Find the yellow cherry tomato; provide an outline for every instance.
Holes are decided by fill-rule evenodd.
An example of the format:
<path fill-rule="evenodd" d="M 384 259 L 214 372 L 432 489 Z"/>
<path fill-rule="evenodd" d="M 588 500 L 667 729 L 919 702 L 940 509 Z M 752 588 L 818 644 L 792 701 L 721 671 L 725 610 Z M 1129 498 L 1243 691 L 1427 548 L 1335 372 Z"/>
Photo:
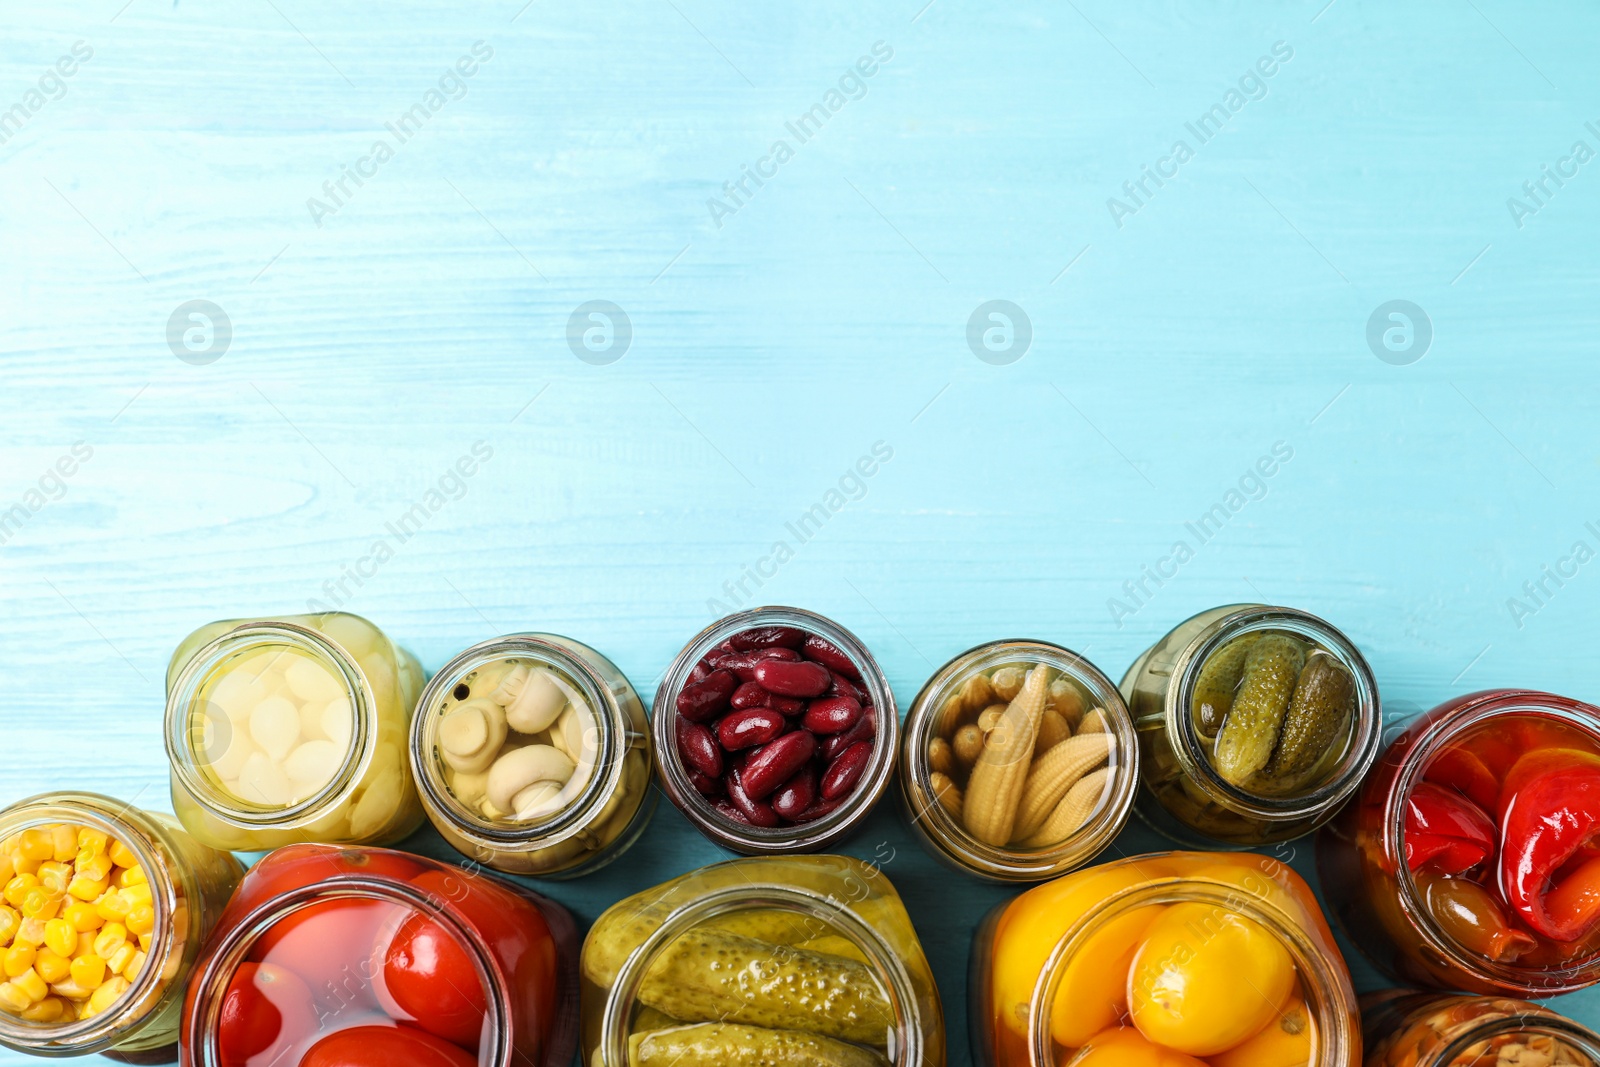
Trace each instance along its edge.
<path fill-rule="evenodd" d="M 1173 904 L 1153 923 L 1136 954 L 1129 977 L 1128 1003 L 1134 1024 L 1150 1041 L 1197 1056 L 1208 1056 L 1236 1046 L 1274 1020 L 1293 992 L 1297 974 L 1293 960 L 1276 935 L 1259 923 L 1219 906 L 1196 902 Z"/>
<path fill-rule="evenodd" d="M 1080 1050 L 1077 1058 L 1071 1060 L 1072 1067 L 1207 1067 L 1203 1062 L 1190 1056 L 1152 1043 L 1133 1027 L 1108 1029 L 1090 1038 Z"/>
<path fill-rule="evenodd" d="M 1093 1036 L 1111 1027 L 1126 1014 L 1128 977 L 1134 956 L 1152 923 L 1165 909 L 1165 905 L 1148 905 L 1115 917 L 1092 933 L 1067 963 L 1050 1012 L 1052 1040 L 1068 1047 L 1082 1046 Z"/>
<path fill-rule="evenodd" d="M 1311 1060 L 1316 1041 L 1315 1023 L 1299 996 L 1293 996 L 1276 1018 L 1251 1038 L 1229 1050 L 1210 1058 L 1211 1067 L 1305 1067 Z"/>

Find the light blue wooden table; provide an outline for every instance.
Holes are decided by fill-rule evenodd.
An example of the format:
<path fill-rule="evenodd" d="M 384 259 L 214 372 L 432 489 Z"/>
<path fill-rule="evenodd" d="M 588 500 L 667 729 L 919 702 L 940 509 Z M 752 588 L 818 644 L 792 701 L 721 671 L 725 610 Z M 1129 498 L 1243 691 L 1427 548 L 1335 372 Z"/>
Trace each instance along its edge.
<path fill-rule="evenodd" d="M 1504 0 L 981 4 L 967 0 L 759 5 L 697 0 L 332 6 L 297 0 L 45 0 L 0 11 L 0 661 L 7 801 L 69 785 L 166 807 L 162 667 L 182 635 L 211 618 L 294 611 L 315 599 L 369 615 L 434 668 L 469 642 L 528 627 L 573 635 L 609 653 L 647 696 L 678 647 L 717 613 L 759 602 L 792 603 L 830 614 L 865 637 L 905 703 L 944 658 L 986 639 L 1036 635 L 1082 649 L 1114 677 L 1174 621 L 1216 603 L 1256 599 L 1302 606 L 1342 625 L 1372 658 L 1394 719 L 1471 688 L 1517 684 L 1600 699 L 1594 651 L 1600 544 L 1594 365 L 1600 209 L 1600 13 L 1592 5 Z M 940 975 L 955 1063 L 965 1062 L 964 967 L 973 923 L 1006 894 L 935 868 L 887 805 L 850 849 L 888 862 Z M 588 920 L 620 895 L 722 857 L 667 806 L 625 864 L 550 891 Z M 844 477 L 874 446 L 893 454 L 870 479 Z M 1600 1024 L 1600 995 L 1577 995 L 1559 1007 Z M 450 472 L 478 441 L 493 454 L 466 480 Z M 421 502 L 427 517 L 403 542 L 388 526 Z M 1268 480 L 1249 473 L 1274 448 L 1293 452 Z M 1158 847 L 1151 834 L 1130 828 L 1120 852 Z M 431 832 L 409 845 L 446 855 Z"/>

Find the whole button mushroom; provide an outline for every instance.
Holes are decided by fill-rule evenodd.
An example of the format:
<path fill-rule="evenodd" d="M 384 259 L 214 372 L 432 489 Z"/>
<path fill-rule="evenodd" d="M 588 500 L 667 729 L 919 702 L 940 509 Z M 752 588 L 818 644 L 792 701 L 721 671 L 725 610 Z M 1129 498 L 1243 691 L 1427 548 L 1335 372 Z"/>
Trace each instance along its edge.
<path fill-rule="evenodd" d="M 443 760 L 455 770 L 471 773 L 484 771 L 493 763 L 506 737 L 508 715 L 500 706 L 486 699 L 474 699 L 463 702 L 439 720 L 438 741 Z"/>
<path fill-rule="evenodd" d="M 528 670 L 520 666 L 507 676 L 496 690 L 494 697 L 506 705 L 506 720 L 512 729 L 527 734 L 543 731 L 556 721 L 568 699 L 568 694 L 550 671 L 543 668 Z"/>
<path fill-rule="evenodd" d="M 575 769 L 573 761 L 550 745 L 530 745 L 504 753 L 495 761 L 489 771 L 487 791 L 487 799 L 497 809 L 503 812 L 512 812 L 516 810 L 515 798 L 530 787 L 542 782 L 553 782 L 559 787 L 570 779 Z"/>

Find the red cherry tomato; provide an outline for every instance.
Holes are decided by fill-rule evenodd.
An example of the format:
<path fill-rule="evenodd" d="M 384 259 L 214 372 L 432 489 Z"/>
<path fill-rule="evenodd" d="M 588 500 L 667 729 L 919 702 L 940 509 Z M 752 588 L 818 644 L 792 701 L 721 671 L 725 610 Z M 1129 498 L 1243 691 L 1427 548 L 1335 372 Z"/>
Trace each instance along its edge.
<path fill-rule="evenodd" d="M 299 887 L 317 884 L 340 875 L 368 875 L 408 881 L 417 876 L 424 868 L 403 853 L 382 849 L 342 849 L 321 845 L 291 845 L 274 851 L 246 873 L 239 890 L 256 900 L 264 900 Z"/>
<path fill-rule="evenodd" d="M 248 962 L 240 965 L 232 977 L 222 1003 L 218 1025 L 218 1045 L 223 1067 L 244 1067 L 255 1057 L 271 1052 L 262 1062 L 273 1061 L 287 1044 L 316 1031 L 318 1019 L 310 991 L 301 979 L 282 967 Z"/>
<path fill-rule="evenodd" d="M 302 978 L 328 1013 L 336 1014 L 348 1006 L 376 1007 L 372 954 L 383 920 L 399 911 L 399 906 L 371 899 L 347 898 L 319 902 L 305 906 L 279 920 L 256 941 L 248 955 L 249 960 L 282 966 Z"/>
<path fill-rule="evenodd" d="M 487 1010 L 485 991 L 470 955 L 453 934 L 433 918 L 415 912 L 402 923 L 384 953 L 383 974 L 387 993 L 406 1018 L 425 1030 L 467 1048 L 477 1048 Z"/>
<path fill-rule="evenodd" d="M 477 1067 L 478 1059 L 438 1037 L 410 1027 L 369 1025 L 351 1028 L 331 1034 L 314 1044 L 300 1060 L 299 1067 Z"/>

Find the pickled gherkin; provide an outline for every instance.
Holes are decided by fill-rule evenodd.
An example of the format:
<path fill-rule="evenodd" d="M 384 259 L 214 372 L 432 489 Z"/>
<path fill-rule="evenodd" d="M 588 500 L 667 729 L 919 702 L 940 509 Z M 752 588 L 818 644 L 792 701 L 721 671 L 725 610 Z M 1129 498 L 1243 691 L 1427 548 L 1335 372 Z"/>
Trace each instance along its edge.
<path fill-rule="evenodd" d="M 1246 634 L 1231 641 L 1207 658 L 1196 681 L 1193 693 L 1193 712 L 1196 729 L 1206 741 L 1215 738 L 1232 706 L 1235 694 L 1242 677 L 1246 656 L 1258 638 L 1259 634 Z"/>
<path fill-rule="evenodd" d="M 813 1033 L 718 1023 L 705 1023 L 632 1034 L 629 1041 L 629 1067 L 887 1067 L 888 1061 L 879 1053 Z"/>
<path fill-rule="evenodd" d="M 1278 747 L 1267 769 L 1272 778 L 1289 781 L 1311 770 L 1322 760 L 1338 737 L 1347 727 L 1353 712 L 1354 681 L 1348 670 L 1332 656 L 1321 650 L 1311 654 L 1300 674 L 1284 720 Z"/>
<path fill-rule="evenodd" d="M 1215 766 L 1220 776 L 1234 785 L 1244 787 L 1256 773 L 1264 769 L 1272 758 L 1305 658 L 1304 650 L 1298 641 L 1284 634 L 1268 633 L 1258 639 L 1246 653 L 1241 681 L 1232 706 L 1217 737 L 1215 752 Z"/>

